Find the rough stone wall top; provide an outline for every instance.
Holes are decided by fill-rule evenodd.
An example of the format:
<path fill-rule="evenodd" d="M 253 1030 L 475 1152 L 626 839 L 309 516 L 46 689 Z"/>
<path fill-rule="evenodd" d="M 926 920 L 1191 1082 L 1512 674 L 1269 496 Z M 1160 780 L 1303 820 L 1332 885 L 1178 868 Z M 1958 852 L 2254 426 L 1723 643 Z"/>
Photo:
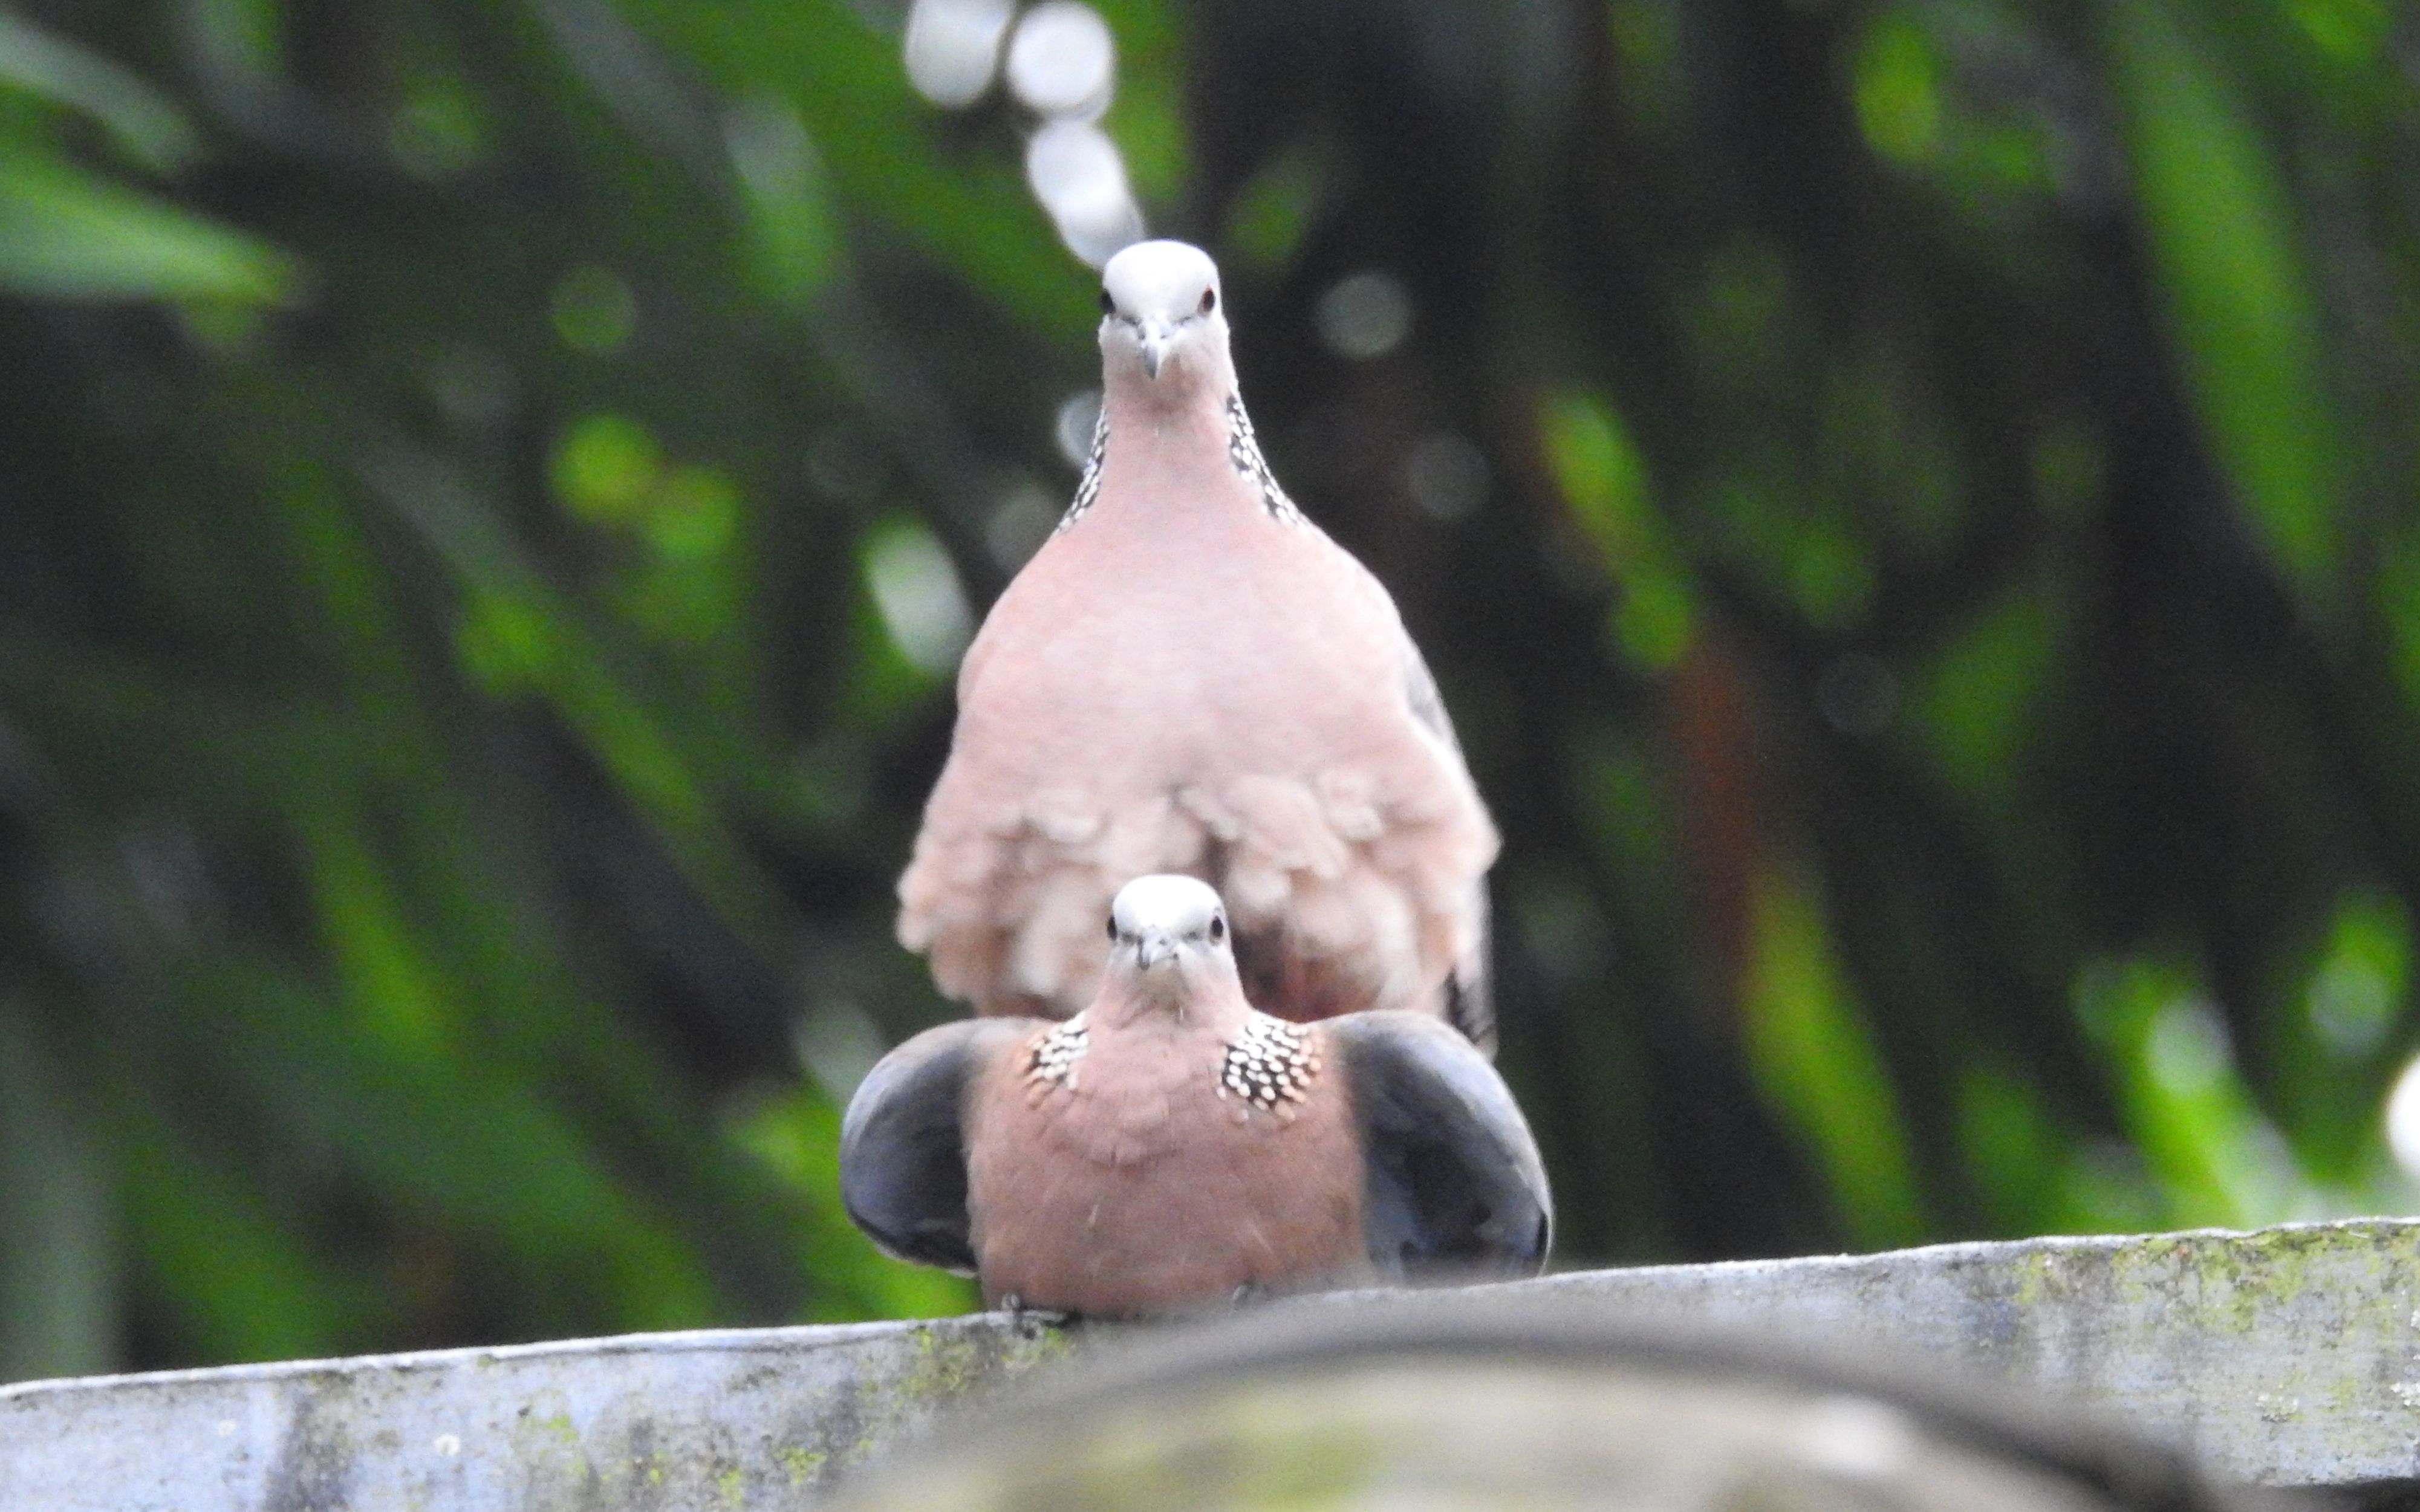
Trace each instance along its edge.
<path fill-rule="evenodd" d="M 0 1388 L 0 1507 L 58 1512 L 328 1512 L 368 1507 L 440 1512 L 799 1506 L 834 1466 L 928 1420 L 937 1409 L 1065 1350 L 1055 1336 L 1025 1337 L 993 1316 L 920 1323 L 716 1331 L 102 1378 Z"/>
<path fill-rule="evenodd" d="M 832 1472 L 931 1418 L 936 1409 L 1019 1376 L 1068 1348 L 1058 1335 L 1029 1336 L 989 1315 L 928 1323 L 712 1332 L 33 1383 L 0 1388 L 0 1507 L 195 1512 L 397 1507 L 458 1512 L 510 1508 L 801 1506 Z M 1951 1245 L 1882 1255 L 1573 1273 L 1519 1287 L 1652 1321 L 1704 1322 L 1853 1344 L 1869 1358 L 1904 1350 L 1931 1368 L 1956 1367 L 2095 1404 L 2143 1429 L 2195 1448 L 2220 1472 L 2277 1486 L 2321 1486 L 2420 1479 L 2420 1223 L 2374 1221 L 2261 1230 Z M 1313 1306 L 1375 1306 L 1365 1297 L 1319 1300 Z"/>
<path fill-rule="evenodd" d="M 2215 1231 L 1956 1244 L 1876 1255 L 1574 1273 L 1529 1285 L 1595 1297 L 1650 1319 L 1683 1318 L 1844 1340 L 1886 1356 L 1894 1350 L 2109 1408 L 2147 1431 L 2194 1449 L 2221 1473 L 2263 1485 L 2322 1486 L 2420 1478 L 2420 1223 L 2381 1220 L 2289 1226 L 2246 1233 Z"/>

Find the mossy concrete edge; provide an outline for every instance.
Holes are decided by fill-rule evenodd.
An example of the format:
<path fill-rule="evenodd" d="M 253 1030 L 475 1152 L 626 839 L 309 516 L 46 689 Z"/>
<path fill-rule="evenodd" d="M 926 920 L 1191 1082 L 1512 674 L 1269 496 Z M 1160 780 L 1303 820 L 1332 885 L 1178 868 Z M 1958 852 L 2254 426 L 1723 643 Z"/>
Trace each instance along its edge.
<path fill-rule="evenodd" d="M 2343 1486 L 2420 1478 L 2420 1222 L 2357 1220 L 2272 1227 L 1944 1245 L 1885 1254 L 1572 1273 L 1527 1287 L 1588 1297 L 1643 1319 L 1766 1330 L 1847 1344 L 1869 1357 L 1899 1355 L 2109 1410 L 2139 1428 L 2192 1449 L 2222 1474 L 2270 1486 Z"/>
<path fill-rule="evenodd" d="M 0 1388 L 0 1504 L 72 1511 L 152 1507 L 208 1512 L 385 1507 L 462 1512 L 511 1509 L 798 1507 L 868 1454 L 930 1425 L 941 1411 L 1020 1378 L 1070 1350 L 1064 1336 L 981 1315 L 923 1322 L 702 1332 L 27 1383 Z M 1945 1245 L 1885 1254 L 1575 1273 L 1485 1291 L 1549 1295 L 1652 1324 L 1714 1325 L 1851 1346 L 1867 1358 L 1907 1357 L 2095 1404 L 2143 1430 L 2195 1448 L 2221 1473 L 2276 1486 L 2341 1486 L 2420 1477 L 2420 1223 L 2375 1220 L 2273 1228 Z M 1370 1305 L 1373 1297 L 1344 1297 L 1316 1305 Z"/>

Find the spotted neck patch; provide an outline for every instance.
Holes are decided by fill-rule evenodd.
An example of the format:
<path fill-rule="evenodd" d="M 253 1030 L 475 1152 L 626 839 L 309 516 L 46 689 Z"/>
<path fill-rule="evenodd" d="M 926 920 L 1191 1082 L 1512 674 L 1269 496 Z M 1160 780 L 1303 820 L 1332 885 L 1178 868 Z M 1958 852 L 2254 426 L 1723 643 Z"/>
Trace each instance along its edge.
<path fill-rule="evenodd" d="M 1073 501 L 1053 532 L 1064 532 L 1089 512 L 1097 500 L 1109 432 L 1108 407 L 1105 399 L 1097 415 L 1090 451 Z"/>
<path fill-rule="evenodd" d="M 1233 1095 L 1266 1110 L 1277 1111 L 1282 1103 L 1301 1102 L 1321 1070 L 1321 1060 L 1311 1049 L 1308 1028 L 1256 1012 L 1247 1023 L 1241 1034 L 1228 1045 L 1218 1089 L 1221 1099 Z"/>
<path fill-rule="evenodd" d="M 1231 393 L 1224 405 L 1229 425 L 1228 448 L 1231 461 L 1237 472 L 1255 484 L 1266 513 L 1281 523 L 1300 523 L 1304 517 L 1278 484 L 1257 440 L 1252 424 L 1238 393 Z"/>
<path fill-rule="evenodd" d="M 1031 1043 L 1024 1078 L 1041 1091 L 1054 1086 L 1073 1089 L 1077 1084 L 1078 1064 L 1089 1049 L 1089 1025 L 1081 1012 L 1035 1037 Z"/>

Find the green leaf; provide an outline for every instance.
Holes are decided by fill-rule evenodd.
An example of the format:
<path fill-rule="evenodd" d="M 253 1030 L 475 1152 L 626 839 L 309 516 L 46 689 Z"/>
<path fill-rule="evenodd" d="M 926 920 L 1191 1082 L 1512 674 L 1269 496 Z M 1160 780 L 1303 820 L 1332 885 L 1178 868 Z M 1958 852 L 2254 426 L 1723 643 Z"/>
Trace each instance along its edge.
<path fill-rule="evenodd" d="M 771 298 L 793 308 L 805 308 L 840 270 L 845 256 L 842 235 L 822 158 L 798 113 L 783 99 L 760 92 L 737 105 L 726 115 L 725 136 L 732 160 L 745 192 L 758 273 Z"/>
<path fill-rule="evenodd" d="M 2307 1186 L 2285 1144 L 2253 1103 L 2239 1072 L 2224 1021 L 2191 972 L 2171 963 L 2149 957 L 2095 964 L 2080 974 L 2074 991 L 2077 1015 L 2102 1050 L 2116 1076 L 2126 1130 L 2165 1201 L 2163 1221 L 2183 1226 L 2258 1226 L 2324 1211 L 2324 1203 Z"/>
<path fill-rule="evenodd" d="M 118 1364 L 118 1274 L 114 1196 L 101 1150 L 85 1124 L 69 1069 L 39 1040 L 15 1001 L 0 999 L 0 1381 L 105 1372 Z"/>
<path fill-rule="evenodd" d="M 906 1264 L 884 1256 L 843 1216 L 838 1204 L 839 1114 L 830 1101 L 803 1088 L 740 1105 L 727 1119 L 732 1139 L 799 1196 L 809 1216 L 806 1265 L 825 1301 L 818 1316 L 839 1319 L 861 1316 L 939 1317 L 974 1310 L 980 1301 L 971 1284 L 945 1272 Z"/>
<path fill-rule="evenodd" d="M 197 151 L 194 130 L 178 107 L 137 76 L 110 60 L 62 39 L 8 9 L 0 9 L 0 81 L 98 118 L 122 151 L 138 164 L 158 173 L 169 173 L 188 163 Z"/>
<path fill-rule="evenodd" d="M 1924 34 L 1904 15 L 1887 12 L 1876 18 L 1858 50 L 1854 70 L 1855 108 L 1865 137 L 1879 154 L 1900 164 L 1920 164 L 1939 155 L 1943 135 L 1938 68 Z"/>
<path fill-rule="evenodd" d="M 2211 50 L 2182 25 L 2164 0 L 2117 0 L 2111 10 L 2111 48 L 2141 215 L 2152 252 L 2161 297 L 2188 384 L 2210 440 L 2274 563 L 2307 601 L 2323 608 L 2335 601 L 2339 573 L 2342 437 L 2335 423 L 2315 295 L 2300 242 L 2300 219 L 2280 166 L 2235 81 Z"/>
<path fill-rule="evenodd" d="M 1325 186 L 1324 165 L 1316 152 L 1304 144 L 1280 151 L 1264 163 L 1231 196 L 1227 209 L 1222 255 L 1263 274 L 1280 273 L 1292 264 L 1312 225 Z"/>
<path fill-rule="evenodd" d="M 2021 760 L 2044 711 L 2053 705 L 2065 626 L 2055 594 L 2037 583 L 2025 580 L 1985 606 L 1938 653 L 1916 687 L 1913 727 L 1942 776 L 1962 795 L 1994 809 L 2016 802 Z"/>
<path fill-rule="evenodd" d="M 294 263 L 264 241 L 197 216 L 159 198 L 107 181 L 21 141 L 0 143 L 0 289 L 41 297 L 84 300 L 151 299 L 271 303 L 294 298 L 299 283 Z"/>
<path fill-rule="evenodd" d="M 1879 1248 L 1914 1241 L 1926 1227 L 1895 1093 L 1871 1029 L 1836 959 L 1817 891 L 1802 878 L 1771 872 L 1757 881 L 1751 901 L 1751 955 L 1743 999 L 1750 1064 L 1761 1089 L 1816 1157 L 1847 1231 L 1861 1244 Z"/>
<path fill-rule="evenodd" d="M 1655 671 L 1674 666 L 1693 640 L 1693 596 L 1685 574 L 1674 558 L 1655 507 L 1646 460 L 1616 409 L 1602 394 L 1570 392 L 1551 396 L 1541 408 L 1538 423 L 1543 448 L 1556 482 L 1573 516 L 1621 585 L 1622 594 L 1611 623 L 1616 641 L 1636 663 Z"/>
<path fill-rule="evenodd" d="M 932 148 L 940 115 L 915 96 L 906 79 L 894 39 L 875 30 L 841 0 L 738 0 L 706 8 L 683 0 L 631 0 L 625 8 L 632 20 L 736 97 L 777 96 L 797 111 L 842 201 L 897 229 L 1038 331 L 1059 338 L 1092 329 L 1094 279 L 1058 246 L 1013 160 L 986 154 L 960 163 Z"/>
<path fill-rule="evenodd" d="M 214 1364 L 327 1356 L 361 1342 L 359 1325 L 375 1305 L 363 1278 L 321 1265 L 302 1241 L 291 1223 L 243 1173 L 182 1130 L 173 1130 L 158 1119 L 145 1100 L 128 1099 L 118 1110 L 131 1123 L 120 1136 L 125 1186 L 135 1247 L 152 1286 L 170 1300 L 192 1349 Z"/>

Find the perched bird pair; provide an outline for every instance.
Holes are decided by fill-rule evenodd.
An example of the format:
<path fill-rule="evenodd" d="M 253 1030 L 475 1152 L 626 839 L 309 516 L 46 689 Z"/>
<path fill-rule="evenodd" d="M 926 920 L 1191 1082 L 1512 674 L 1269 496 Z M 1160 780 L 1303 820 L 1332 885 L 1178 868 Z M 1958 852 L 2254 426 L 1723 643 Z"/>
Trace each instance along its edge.
<path fill-rule="evenodd" d="M 1001 596 L 960 669 L 958 730 L 901 887 L 901 940 L 929 952 L 938 982 L 980 1015 L 919 1036 L 885 1057 L 858 1090 L 843 1125 L 842 1183 L 850 1215 L 892 1253 L 979 1274 L 987 1300 L 1099 1316 L 1177 1310 L 1237 1294 L 1464 1271 L 1528 1273 L 1543 1262 L 1552 1211 L 1534 1141 L 1494 1069 L 1484 874 L 1498 844 L 1425 665 L 1383 587 L 1296 510 L 1271 475 L 1236 390 L 1216 268 L 1197 248 L 1152 241 L 1122 251 L 1104 270 L 1104 400 L 1090 463 L 1062 526 Z"/>

